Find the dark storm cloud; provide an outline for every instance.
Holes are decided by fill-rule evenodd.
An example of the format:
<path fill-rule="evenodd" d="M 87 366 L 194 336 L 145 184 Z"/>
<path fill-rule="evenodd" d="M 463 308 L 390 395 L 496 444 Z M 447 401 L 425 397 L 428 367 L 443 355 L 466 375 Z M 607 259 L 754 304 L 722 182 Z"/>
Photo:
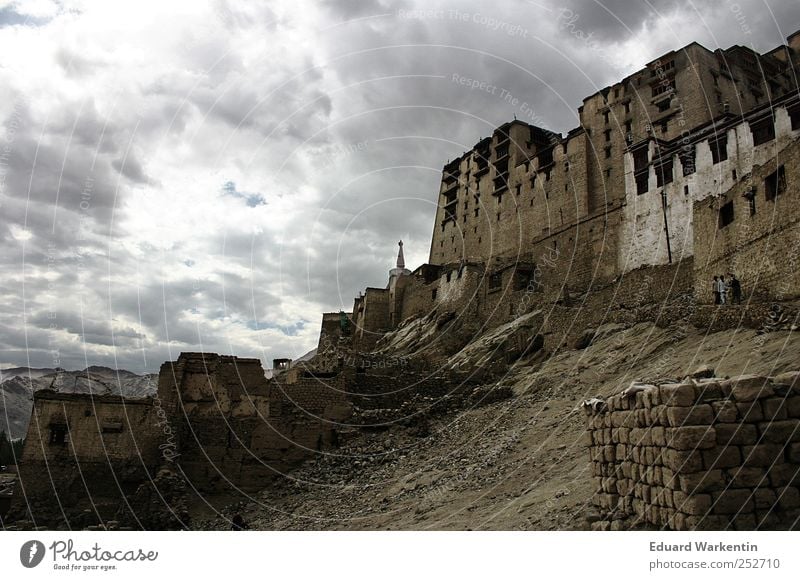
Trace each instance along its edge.
<path fill-rule="evenodd" d="M 87 343 L 105 345 L 129 346 L 133 343 L 145 337 L 143 334 L 128 326 L 120 326 L 114 325 L 108 320 L 100 320 L 87 317 L 81 317 L 75 312 L 67 312 L 61 313 L 56 316 L 50 316 L 46 313 L 40 312 L 29 318 L 28 322 L 38 328 L 51 330 L 60 329 L 77 336 Z"/>
<path fill-rule="evenodd" d="M 624 41 L 640 30 L 643 26 L 656 23 L 662 16 L 668 15 L 677 10 L 693 13 L 698 5 L 705 11 L 721 4 L 723 0 L 713 0 L 705 2 L 701 5 L 691 0 L 632 1 L 628 0 L 566 0 L 563 7 L 552 8 L 559 14 L 560 23 L 573 29 L 575 27 L 585 30 L 587 34 L 592 34 L 600 40 L 612 41 Z"/>
<path fill-rule="evenodd" d="M 117 171 L 132 181 L 139 184 L 152 184 L 151 178 L 146 175 L 140 161 L 132 154 L 125 155 L 127 156 L 115 159 L 111 162 L 111 166 Z"/>

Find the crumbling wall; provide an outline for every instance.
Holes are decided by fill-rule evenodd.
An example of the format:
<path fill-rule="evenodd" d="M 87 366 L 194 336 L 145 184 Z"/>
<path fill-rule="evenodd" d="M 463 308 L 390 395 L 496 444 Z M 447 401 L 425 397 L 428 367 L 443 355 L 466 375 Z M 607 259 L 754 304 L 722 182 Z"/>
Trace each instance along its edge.
<path fill-rule="evenodd" d="M 13 519 L 30 519 L 37 525 L 53 527 L 82 527 L 115 515 L 124 498 L 150 477 L 159 461 L 161 446 L 167 438 L 159 423 L 153 399 L 125 399 L 115 396 L 95 396 L 87 394 L 66 394 L 45 390 L 35 393 L 33 411 L 19 468 L 19 477 L 12 508 Z"/>
<path fill-rule="evenodd" d="M 350 414 L 342 388 L 325 380 L 288 371 L 294 380 L 289 385 L 282 377 L 268 382 L 259 360 L 205 353 L 182 353 L 177 361 L 165 363 L 161 368 L 159 396 L 175 402 L 170 415 L 178 422 L 179 462 L 192 487 L 202 491 L 224 491 L 259 488 L 276 475 L 281 474 L 322 448 L 335 444 L 335 429 Z"/>
<path fill-rule="evenodd" d="M 182 353 L 177 361 L 164 363 L 161 369 L 159 384 L 159 396 L 166 400 L 172 400 L 174 405 L 169 416 L 175 421 L 178 438 L 181 469 L 193 487 L 202 490 L 219 490 L 240 485 L 243 465 L 247 460 L 252 432 L 268 413 L 267 381 L 259 360 L 217 355 L 212 353 Z"/>
<path fill-rule="evenodd" d="M 355 348 L 363 350 L 370 350 L 380 337 L 391 328 L 391 323 L 389 303 L 389 289 L 371 288 L 366 288 L 365 295 L 361 298 L 357 298 L 354 305 L 353 314 L 354 327 L 353 332 L 353 344 Z"/>
<path fill-rule="evenodd" d="M 772 377 L 742 376 L 732 379 L 711 378 L 633 388 L 639 392 L 618 394 L 603 402 L 597 399 L 584 406 L 588 416 L 587 441 L 596 491 L 593 501 L 600 510 L 602 519 L 592 525 L 596 529 L 624 529 L 629 527 L 650 526 L 672 530 L 706 529 L 716 530 L 797 529 L 800 508 L 800 373 L 794 372 Z"/>
<path fill-rule="evenodd" d="M 343 374 L 332 377 L 305 376 L 299 377 L 291 385 L 275 381 L 270 383 L 269 398 L 269 417 L 253 431 L 251 446 L 254 456 L 272 467 L 276 473 L 285 473 L 288 469 L 319 452 L 337 445 L 339 431 L 344 427 L 353 410 L 344 391 Z"/>

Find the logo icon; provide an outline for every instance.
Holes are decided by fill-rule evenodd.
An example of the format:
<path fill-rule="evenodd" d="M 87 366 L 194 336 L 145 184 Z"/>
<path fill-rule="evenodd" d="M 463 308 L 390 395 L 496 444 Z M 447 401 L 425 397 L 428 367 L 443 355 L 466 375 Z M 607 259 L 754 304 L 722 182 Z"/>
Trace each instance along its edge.
<path fill-rule="evenodd" d="M 27 568 L 33 568 L 40 564 L 45 555 L 45 547 L 43 543 L 37 540 L 30 540 L 23 544 L 20 551 L 20 560 L 23 566 Z"/>

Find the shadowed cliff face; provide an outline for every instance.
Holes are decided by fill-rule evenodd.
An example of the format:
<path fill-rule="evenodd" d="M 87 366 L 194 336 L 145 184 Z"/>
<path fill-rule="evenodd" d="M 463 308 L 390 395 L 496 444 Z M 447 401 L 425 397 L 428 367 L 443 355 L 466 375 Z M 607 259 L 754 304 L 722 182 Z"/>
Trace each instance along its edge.
<path fill-rule="evenodd" d="M 119 395 L 129 398 L 140 398 L 155 395 L 157 384 L 157 375 L 139 375 L 123 370 L 117 370 L 105 367 L 92 366 L 80 371 L 65 371 L 61 369 L 30 369 L 22 367 L 3 370 L 0 386 L 0 431 L 5 430 L 13 438 L 25 437 L 33 403 L 33 392 L 43 389 L 50 389 L 65 393 L 90 393 L 100 395 Z"/>

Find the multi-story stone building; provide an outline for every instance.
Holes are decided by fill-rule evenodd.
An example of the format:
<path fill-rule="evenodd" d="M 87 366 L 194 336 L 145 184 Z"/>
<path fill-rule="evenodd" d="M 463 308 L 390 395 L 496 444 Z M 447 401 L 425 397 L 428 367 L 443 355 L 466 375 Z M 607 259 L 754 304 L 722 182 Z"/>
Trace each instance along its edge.
<path fill-rule="evenodd" d="M 402 292 L 370 288 L 353 305 L 355 333 L 372 337 L 360 346 L 369 347 L 385 332 L 411 316 L 452 309 L 490 323 L 515 313 L 520 293 L 539 292 L 550 301 L 568 301 L 570 295 L 610 285 L 637 268 L 681 263 L 720 247 L 705 223 L 697 233 L 693 225 L 702 200 L 717 200 L 798 140 L 799 95 L 796 75 L 800 57 L 800 35 L 798 31 L 783 45 L 762 55 L 742 45 L 711 51 L 695 42 L 660 57 L 639 71 L 585 99 L 578 111 L 581 125 L 562 135 L 516 120 L 504 124 L 459 157 L 444 165 L 428 263 L 403 278 Z M 755 220 L 737 242 L 739 248 L 774 233 L 763 220 Z M 749 279 L 751 289 L 763 299 L 777 294 L 753 282 L 759 267 L 740 262 L 735 265 Z M 698 286 L 706 286 L 707 266 L 698 264 Z M 780 292 L 782 299 L 794 296 L 797 292 Z M 789 192 L 780 199 L 791 205 Z"/>

